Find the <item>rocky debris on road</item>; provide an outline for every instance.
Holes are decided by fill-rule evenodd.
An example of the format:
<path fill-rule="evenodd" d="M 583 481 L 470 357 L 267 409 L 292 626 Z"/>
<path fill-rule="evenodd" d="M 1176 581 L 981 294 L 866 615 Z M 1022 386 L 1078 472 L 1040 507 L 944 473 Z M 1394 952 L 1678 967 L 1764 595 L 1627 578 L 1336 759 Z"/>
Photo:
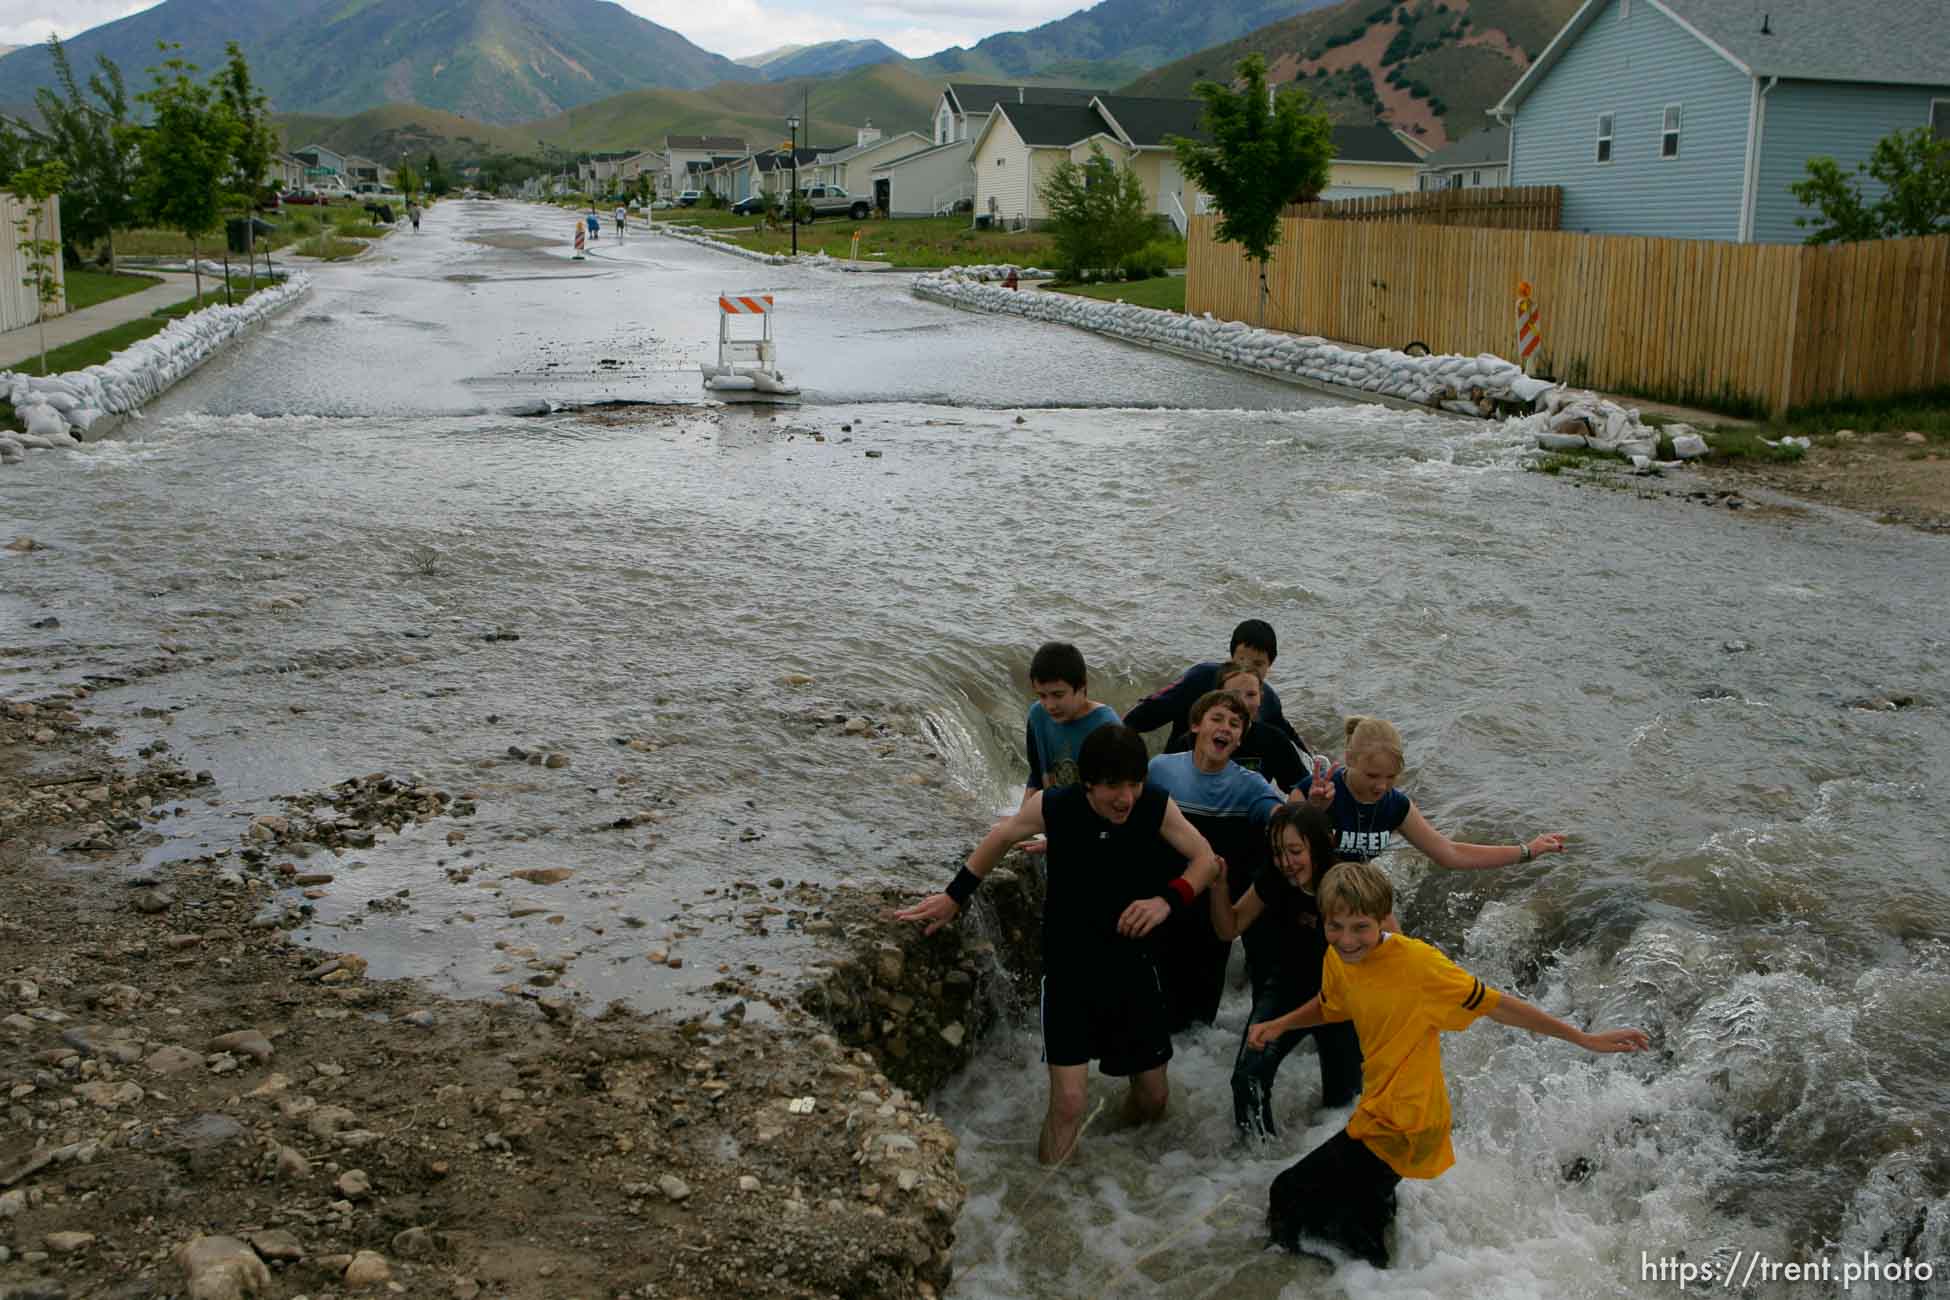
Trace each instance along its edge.
<path fill-rule="evenodd" d="M 745 1018 L 759 993 L 732 975 L 712 987 L 737 1001 L 709 1019 L 644 1016 L 613 1007 L 591 1021 L 532 989 L 498 1004 L 445 1001 L 412 984 L 369 982 L 363 958 L 302 949 L 281 928 L 257 925 L 261 897 L 209 858 L 139 872 L 135 891 L 108 868 L 132 864 L 132 848 L 97 874 L 55 869 L 40 845 L 52 832 L 28 811 L 0 852 L 0 1282 L 51 1275 L 49 1294 L 238 1296 L 469 1295 L 525 1300 L 574 1296 L 936 1296 L 949 1280 L 953 1227 L 965 1194 L 955 1170 L 955 1138 L 920 1101 L 993 1017 L 986 952 L 959 929 L 929 939 L 878 919 L 894 895 L 787 885 L 730 889 L 751 934 L 799 929 L 849 954 L 818 975 L 849 1042 L 783 997 L 763 1024 Z M 252 820 L 243 850 L 343 847 L 346 829 L 396 829 L 463 804 L 417 781 L 374 775 L 289 801 L 289 814 Z M 58 733 L 51 757 L 110 784 L 127 780 L 97 734 L 76 722 Z M 175 901 L 156 915 L 103 904 L 165 888 Z M 0 728 L 43 717 L 0 705 Z M 905 1036 L 879 1031 L 903 1000 Z M 1009 882 L 995 879 L 984 907 L 1010 899 Z"/>

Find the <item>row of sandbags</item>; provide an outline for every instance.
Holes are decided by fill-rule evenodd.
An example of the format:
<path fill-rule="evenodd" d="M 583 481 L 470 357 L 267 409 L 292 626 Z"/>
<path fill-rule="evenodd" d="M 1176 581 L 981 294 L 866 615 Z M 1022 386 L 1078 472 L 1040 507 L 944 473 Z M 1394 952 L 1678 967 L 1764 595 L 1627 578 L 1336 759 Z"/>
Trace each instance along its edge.
<path fill-rule="evenodd" d="M 1556 451 L 1586 449 L 1610 453 L 1631 461 L 1642 472 L 1664 463 L 1655 461 L 1662 430 L 1644 424 L 1638 408 L 1629 408 L 1586 391 L 1557 387 L 1543 397 L 1537 413 L 1524 421 L 1540 449 Z M 1709 449 L 1704 436 L 1688 424 L 1671 424 L 1662 431 L 1671 438 L 1678 463 L 1703 457 Z"/>
<path fill-rule="evenodd" d="M 793 259 L 788 256 L 763 253 L 716 239 L 692 229 L 675 229 L 668 223 L 660 222 L 651 227 L 658 234 L 707 247 L 768 265 L 789 265 Z"/>
<path fill-rule="evenodd" d="M 16 462 L 24 450 L 73 448 L 108 417 L 132 413 L 188 374 L 229 341 L 310 289 L 311 276 L 301 273 L 257 293 L 238 306 L 213 306 L 170 322 L 162 331 L 117 353 L 105 363 L 56 376 L 40 376 L 19 372 L 0 372 L 0 388 L 25 428 L 23 434 L 0 433 L 0 463 Z"/>
<path fill-rule="evenodd" d="M 1488 416 L 1510 402 L 1529 407 L 1556 386 L 1547 381 L 1527 378 L 1518 366 L 1495 356 L 1414 355 L 1392 350 L 1363 351 L 1341 347 L 1320 338 L 1292 335 L 1213 318 L 1209 313 L 1198 317 L 1057 293 L 1021 293 L 978 282 L 964 267 L 916 279 L 915 294 L 956 307 L 1005 313 L 1066 324 L 1125 339 L 1196 354 L 1255 371 L 1378 394 L 1473 415 Z"/>

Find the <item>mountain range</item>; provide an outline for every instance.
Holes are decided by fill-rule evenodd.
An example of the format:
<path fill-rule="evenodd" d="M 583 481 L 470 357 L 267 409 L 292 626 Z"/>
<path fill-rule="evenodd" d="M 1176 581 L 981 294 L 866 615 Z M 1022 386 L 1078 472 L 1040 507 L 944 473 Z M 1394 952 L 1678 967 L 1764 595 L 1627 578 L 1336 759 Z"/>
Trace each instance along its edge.
<path fill-rule="evenodd" d="M 1271 81 L 1306 86 L 1341 123 L 1381 122 L 1410 131 L 1433 147 L 1470 131 L 1575 10 L 1578 0 L 1279 0 L 1109 0 L 1026 32 L 1007 32 L 915 61 L 872 39 L 780 47 L 733 63 L 602 0 L 414 0 L 263 0 L 168 0 L 150 10 L 77 36 L 68 47 L 78 70 L 106 52 L 141 86 L 161 35 L 178 41 L 189 59 L 213 69 L 228 38 L 242 42 L 294 145 L 316 141 L 383 160 L 430 150 L 452 160 L 488 153 L 635 149 L 657 144 L 665 134 L 718 134 L 769 144 L 803 104 L 815 144 L 845 143 L 867 118 L 889 133 L 927 128 L 942 82 L 960 80 L 1086 84 L 1137 95 L 1184 97 L 1200 79 L 1228 80 L 1248 52 L 1266 56 Z M 0 100 L 25 100 L 49 61 L 45 49 L 28 48 L 0 58 Z"/>
<path fill-rule="evenodd" d="M 91 67 L 100 53 L 117 62 L 135 89 L 149 84 L 143 70 L 159 62 L 158 41 L 180 44 L 179 56 L 208 72 L 222 63 L 227 40 L 241 44 L 257 79 L 278 110 L 351 114 L 388 102 L 407 102 L 500 123 L 533 119 L 650 84 L 686 89 L 758 79 L 761 75 L 605 0 L 168 0 L 152 8 L 79 34 L 66 44 L 76 69 Z M 35 47 L 0 57 L 0 97 L 11 103 L 31 99 L 33 89 L 52 82 L 51 60 L 45 48 Z"/>

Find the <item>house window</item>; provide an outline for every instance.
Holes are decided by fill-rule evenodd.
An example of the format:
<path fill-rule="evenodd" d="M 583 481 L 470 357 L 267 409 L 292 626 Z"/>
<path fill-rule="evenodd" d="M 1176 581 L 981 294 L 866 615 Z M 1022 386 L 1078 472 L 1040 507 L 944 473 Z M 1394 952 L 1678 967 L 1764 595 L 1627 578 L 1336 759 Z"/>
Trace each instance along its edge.
<path fill-rule="evenodd" d="M 1631 16 L 1632 0 L 1620 0 L 1619 9 L 1620 22 L 1629 21 Z"/>
<path fill-rule="evenodd" d="M 1601 164 L 1610 163 L 1612 155 L 1614 115 L 1608 113 L 1599 115 L 1598 120 L 1596 148 L 1596 161 Z"/>
<path fill-rule="evenodd" d="M 1664 110 L 1660 151 L 1660 157 L 1664 159 L 1678 158 L 1680 150 L 1681 107 L 1677 105 L 1667 105 Z"/>
<path fill-rule="evenodd" d="M 1482 185 L 1482 173 L 1480 169 L 1472 171 L 1472 186 L 1479 187 Z"/>
<path fill-rule="evenodd" d="M 1932 101 L 1930 122 L 1937 140 L 1950 140 L 1950 99 L 1938 99 Z"/>

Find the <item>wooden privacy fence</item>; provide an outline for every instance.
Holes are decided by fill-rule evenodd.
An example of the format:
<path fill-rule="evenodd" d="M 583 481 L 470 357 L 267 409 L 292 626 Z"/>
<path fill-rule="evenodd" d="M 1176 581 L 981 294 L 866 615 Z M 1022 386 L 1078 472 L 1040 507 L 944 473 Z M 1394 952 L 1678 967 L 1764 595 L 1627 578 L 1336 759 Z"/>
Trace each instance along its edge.
<path fill-rule="evenodd" d="M 1516 355 L 1515 286 L 1527 279 L 1541 312 L 1543 343 L 1532 370 L 1585 387 L 1737 412 L 1771 411 L 1842 399 L 1883 397 L 1950 386 L 1950 236 L 1809 247 L 1288 218 L 1270 266 L 1266 327 L 1369 346 L 1397 348 L 1415 340 L 1440 353 Z M 1258 269 L 1233 246 L 1216 243 L 1212 216 L 1192 220 L 1187 261 L 1187 309 L 1233 320 L 1258 322 Z"/>
<path fill-rule="evenodd" d="M 11 193 L 0 190 L 0 333 L 35 323 L 39 318 L 40 307 L 34 288 L 22 282 L 30 273 L 29 260 L 20 248 L 20 235 L 15 223 L 26 215 L 31 205 L 24 204 Z M 30 232 L 29 238 L 60 239 L 59 196 L 48 200 L 46 217 L 41 228 Z M 50 318 L 65 311 L 64 295 L 48 308 Z M 62 281 L 61 258 L 51 258 L 55 280 Z"/>
<path fill-rule="evenodd" d="M 1284 217 L 1323 220 L 1448 225 L 1506 229 L 1559 230 L 1562 188 L 1555 186 L 1451 189 L 1289 205 L 1283 212 Z"/>

